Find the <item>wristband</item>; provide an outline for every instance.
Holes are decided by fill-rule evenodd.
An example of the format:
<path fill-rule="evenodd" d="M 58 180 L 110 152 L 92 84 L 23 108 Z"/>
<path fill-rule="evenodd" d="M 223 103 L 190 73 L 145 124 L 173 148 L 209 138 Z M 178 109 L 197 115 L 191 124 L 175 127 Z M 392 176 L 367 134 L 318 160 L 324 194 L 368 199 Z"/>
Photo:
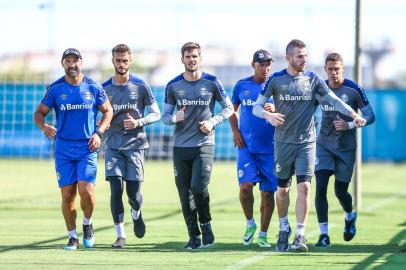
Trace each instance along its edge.
<path fill-rule="evenodd" d="M 349 122 L 347 122 L 348 126 L 348 129 L 351 129 L 355 128 L 355 125 L 353 121 Z"/>
<path fill-rule="evenodd" d="M 99 136 L 100 139 L 102 139 L 104 134 L 105 133 L 103 133 L 99 130 L 98 129 L 95 133 Z"/>

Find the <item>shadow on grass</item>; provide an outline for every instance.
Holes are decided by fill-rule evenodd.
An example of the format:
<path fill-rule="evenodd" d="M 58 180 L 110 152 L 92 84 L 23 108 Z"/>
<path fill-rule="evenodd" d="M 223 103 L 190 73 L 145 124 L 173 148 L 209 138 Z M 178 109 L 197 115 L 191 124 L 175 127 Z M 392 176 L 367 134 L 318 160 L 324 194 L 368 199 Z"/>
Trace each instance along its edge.
<path fill-rule="evenodd" d="M 4 246 L 0 245 L 0 253 L 2 253 L 14 250 L 37 250 L 48 249 L 63 248 L 63 245 L 57 245 L 59 244 L 51 245 L 46 245 L 58 241 L 65 240 L 67 239 L 66 235 L 61 237 L 49 239 L 42 241 L 35 242 L 23 245 L 12 245 Z M 164 219 L 177 215 L 182 212 L 180 210 L 176 210 L 166 214 L 151 218 L 147 219 L 145 219 L 146 222 Z M 98 232 L 107 230 L 111 230 L 114 226 L 106 226 L 102 227 L 99 227 L 95 229 L 95 233 Z M 127 222 L 126 225 L 128 224 L 132 224 L 132 222 Z M 78 235 L 81 236 L 81 234 Z"/>
<path fill-rule="evenodd" d="M 0 253 L 3 253 L 14 250 L 36 250 L 62 248 L 65 246 L 63 245 L 55 244 L 51 244 L 51 243 L 67 239 L 66 235 L 61 237 L 54 238 L 36 242 L 30 243 L 23 245 L 0 245 Z M 158 216 L 151 218 L 146 218 L 144 222 L 147 222 L 165 219 L 176 215 L 181 214 L 181 210 L 180 209 Z M 234 198 L 224 200 L 215 202 L 211 206 L 220 206 L 229 204 L 235 202 Z M 94 229 L 95 233 L 107 230 L 111 230 L 115 226 L 105 226 L 103 227 L 98 227 Z M 183 250 L 184 243 L 178 243 L 173 245 L 180 249 L 177 251 Z M 96 245 L 94 249 L 103 249 L 101 246 L 101 248 Z M 110 251 L 111 249 L 110 244 L 106 247 L 108 247 Z M 126 222 L 126 224 L 132 224 L 132 222 Z M 175 250 L 169 250 L 173 252 Z M 78 235 L 81 236 L 81 234 Z"/>
<path fill-rule="evenodd" d="M 352 270 L 359 270 L 368 268 L 376 270 L 401 269 L 405 269 L 406 263 L 406 228 L 402 230 L 390 240 L 387 246 L 392 247 L 392 248 L 388 250 L 384 249 L 377 249 L 374 251 L 372 251 L 373 254 L 352 268 Z M 406 221 L 398 225 L 401 227 L 406 227 Z M 375 267 L 371 268 L 373 264 L 379 264 Z M 390 255 L 387 253 L 391 253 Z"/>

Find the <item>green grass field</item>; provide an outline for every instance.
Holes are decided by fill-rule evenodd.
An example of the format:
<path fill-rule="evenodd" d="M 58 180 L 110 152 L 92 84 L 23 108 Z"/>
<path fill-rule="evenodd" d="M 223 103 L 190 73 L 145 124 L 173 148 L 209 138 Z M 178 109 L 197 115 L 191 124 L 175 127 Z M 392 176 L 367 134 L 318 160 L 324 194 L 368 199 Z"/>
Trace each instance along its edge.
<path fill-rule="evenodd" d="M 354 240 L 348 243 L 342 241 L 342 231 L 344 215 L 337 201 L 333 196 L 333 185 L 329 185 L 330 222 L 331 226 L 330 233 L 332 244 L 331 248 L 318 248 L 312 247 L 318 237 L 318 228 L 313 201 L 307 229 L 310 251 L 304 254 L 290 252 L 282 253 L 261 249 L 255 245 L 247 247 L 241 245 L 241 237 L 244 230 L 245 222 L 238 199 L 238 187 L 236 182 L 234 162 L 215 162 L 210 188 L 213 230 L 216 236 L 216 243 L 213 247 L 192 252 L 187 252 L 183 250 L 187 235 L 173 178 L 171 162 L 147 162 L 145 170 L 146 174 L 143 190 L 144 200 L 143 213 L 147 226 L 147 233 L 143 239 L 137 239 L 132 232 L 132 223 L 126 223 L 127 241 L 128 245 L 123 250 L 114 250 L 109 247 L 115 239 L 115 231 L 110 215 L 108 186 L 104 180 L 104 165 L 100 163 L 98 182 L 96 188 L 97 205 L 93 218 L 96 237 L 96 247 L 90 250 L 66 251 L 62 249 L 67 241 L 65 227 L 60 209 L 60 194 L 55 180 L 53 161 L 17 160 L 1 159 L 0 164 L 0 269 L 175 269 L 335 269 L 406 269 L 406 165 L 374 164 L 363 165 L 363 207 L 359 214 L 357 226 L 358 232 Z M 275 245 L 278 227 L 277 216 L 275 211 L 268 234 L 271 244 Z M 289 216 L 290 224 L 295 225 L 294 211 L 295 185 L 291 195 L 291 209 Z M 258 223 L 259 204 L 257 199 L 255 217 Z M 77 224 L 81 227 L 82 214 L 79 210 Z M 127 204 L 125 220 L 130 221 L 129 208 Z"/>

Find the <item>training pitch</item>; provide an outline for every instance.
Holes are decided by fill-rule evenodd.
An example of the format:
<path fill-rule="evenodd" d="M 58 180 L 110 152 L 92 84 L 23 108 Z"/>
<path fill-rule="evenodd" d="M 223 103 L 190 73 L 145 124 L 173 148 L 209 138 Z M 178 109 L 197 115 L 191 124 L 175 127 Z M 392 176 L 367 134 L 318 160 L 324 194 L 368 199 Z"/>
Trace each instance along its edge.
<path fill-rule="evenodd" d="M 147 227 L 145 238 L 137 239 L 132 232 L 132 225 L 126 195 L 123 196 L 126 207 L 125 219 L 126 223 L 127 245 L 123 250 L 113 250 L 110 246 L 116 238 L 110 212 L 108 184 L 104 180 L 104 164 L 100 161 L 96 191 L 97 204 L 93 219 L 97 244 L 91 249 L 84 249 L 82 244 L 78 251 L 66 251 L 62 249 L 67 242 L 66 230 L 60 209 L 60 195 L 55 178 L 53 161 L 48 160 L 0 159 L 0 269 L 54 269 L 113 269 L 117 270 L 132 269 L 206 269 L 278 269 L 329 269 L 406 269 L 406 164 L 364 164 L 362 171 L 362 209 L 359 213 L 357 224 L 357 234 L 353 241 L 346 243 L 342 238 L 344 215 L 338 202 L 333 195 L 333 183 L 330 178 L 329 193 L 329 215 L 331 247 L 327 248 L 312 247 L 318 238 L 318 227 L 314 206 L 314 185 L 312 185 L 312 204 L 306 231 L 310 249 L 308 253 L 278 253 L 274 251 L 278 229 L 277 214 L 275 210 L 268 233 L 268 238 L 273 247 L 269 249 L 259 248 L 256 244 L 256 235 L 252 246 L 243 246 L 240 241 L 245 228 L 245 222 L 239 202 L 235 166 L 232 162 L 215 162 L 209 188 L 211 201 L 213 231 L 216 237 L 216 244 L 212 247 L 191 252 L 184 251 L 183 247 L 188 239 L 173 176 L 172 161 L 157 162 L 147 161 L 145 168 L 145 181 L 141 189 L 144 197 L 143 212 Z M 295 226 L 294 208 L 296 193 L 294 184 L 292 189 L 289 219 L 291 225 Z M 259 224 L 259 193 L 256 188 L 255 219 Z M 82 212 L 78 211 L 78 229 L 81 234 Z"/>

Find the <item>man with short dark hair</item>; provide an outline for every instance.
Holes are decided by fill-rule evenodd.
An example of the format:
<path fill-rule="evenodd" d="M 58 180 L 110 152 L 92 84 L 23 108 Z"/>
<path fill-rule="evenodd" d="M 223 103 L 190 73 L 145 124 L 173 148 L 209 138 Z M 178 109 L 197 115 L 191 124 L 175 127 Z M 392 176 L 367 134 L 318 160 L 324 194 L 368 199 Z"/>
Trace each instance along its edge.
<path fill-rule="evenodd" d="M 276 127 L 275 134 L 275 155 L 274 172 L 278 180 L 278 188 L 276 198 L 277 207 L 280 220 L 280 228 L 276 251 L 287 251 L 289 247 L 288 240 L 291 233 L 291 228 L 288 221 L 289 193 L 292 177 L 295 173 L 297 178 L 297 197 L 295 210 L 297 224 L 295 237 L 291 248 L 297 251 L 308 251 L 307 242 L 305 235 L 305 228 L 307 221 L 310 202 L 310 187 L 311 179 L 314 173 L 316 131 L 314 121 L 316 105 L 315 100 L 322 97 L 339 111 L 355 120 L 357 126 L 365 126 L 365 120 L 361 117 L 350 107 L 338 98 L 334 94 L 317 74 L 305 70 L 307 59 L 306 46 L 303 41 L 295 39 L 286 46 L 286 58 L 288 62 L 288 68 L 273 74 L 266 83 L 257 100 L 253 111 L 256 116 L 263 118 Z M 271 113 L 264 110 L 263 106 L 272 95 L 273 95 L 276 113 Z"/>
<path fill-rule="evenodd" d="M 200 67 L 201 61 L 201 49 L 199 44 L 195 42 L 188 42 L 181 47 L 181 60 L 186 70 L 167 84 L 165 95 L 165 107 L 163 117 L 164 125 L 175 125 L 173 155 L 175 180 L 178 191 L 183 213 L 189 236 L 189 240 L 185 247 L 188 250 L 196 249 L 202 246 L 209 246 L 213 244 L 215 239 L 211 226 L 210 201 L 208 189 L 214 156 L 214 127 L 222 122 L 232 114 L 232 104 L 220 82 L 216 77 L 201 71 Z M 222 107 L 220 114 L 214 115 L 214 108 L 216 100 Z M 202 234 L 201 240 L 198 222 L 199 221 Z M 177 112 L 173 114 L 176 106 Z"/>
<path fill-rule="evenodd" d="M 356 157 L 356 132 L 357 124 L 353 122 L 351 118 L 341 113 L 322 99 L 319 101 L 322 112 L 322 119 L 320 131 L 317 138 L 316 163 L 315 171 L 316 181 L 316 192 L 315 203 L 320 232 L 319 239 L 315 246 L 325 247 L 330 245 L 330 239 L 328 233 L 328 212 L 327 189 L 330 176 L 334 174 L 335 178 L 334 186 L 335 194 L 345 212 L 345 222 L 343 235 L 344 241 L 351 241 L 356 233 L 356 225 L 357 213 L 353 210 L 352 203 L 352 198 L 348 190 L 349 184 L 351 180 Z M 363 89 L 356 83 L 348 79 L 344 79 L 344 66 L 343 59 L 339 53 L 331 53 L 326 58 L 324 67 L 328 78 L 326 82 L 336 96 L 351 107 L 354 111 L 361 110 L 363 116 L 366 120 L 366 125 L 372 124 L 375 120 L 375 115 Z"/>
<path fill-rule="evenodd" d="M 124 207 L 122 199 L 122 195 L 124 190 L 124 181 L 129 204 L 131 207 L 131 213 L 134 225 L 134 233 L 139 239 L 144 236 L 146 227 L 141 212 L 142 199 L 141 190 L 141 184 L 144 180 L 144 159 L 148 148 L 148 144 L 145 127 L 146 126 L 160 119 L 160 111 L 156 102 L 150 86 L 144 81 L 129 71 L 132 61 L 131 49 L 126 44 L 119 44 L 112 49 L 112 62 L 115 69 L 115 75 L 103 84 L 104 88 L 113 108 L 113 118 L 109 128 L 106 133 L 106 149 L 105 160 L 106 180 L 109 181 L 111 194 L 110 199 L 110 203 L 111 211 L 116 230 L 117 237 L 116 241 L 112 244 L 112 248 L 123 248 L 126 243 L 126 236 L 124 228 Z"/>
<path fill-rule="evenodd" d="M 270 53 L 265 50 L 259 50 L 254 53 L 252 62 L 251 64 L 254 70 L 254 75 L 241 80 L 235 85 L 232 97 L 232 101 L 234 108 L 234 113 L 229 119 L 233 134 L 234 143 L 237 148 L 237 172 L 240 190 L 239 195 L 240 202 L 246 219 L 246 229 L 242 241 L 244 245 L 250 245 L 253 241 L 254 235 L 257 228 L 254 218 L 253 213 L 254 198 L 253 193 L 253 187 L 258 183 L 261 194 L 260 213 L 261 211 L 260 226 L 260 230 L 258 235 L 257 244 L 263 248 L 271 247 L 267 240 L 267 233 L 274 208 L 274 193 L 277 189 L 277 180 L 273 173 L 274 151 L 274 145 L 273 136 L 275 128 L 265 120 L 257 117 L 252 114 L 252 110 L 259 93 L 263 87 L 271 72 L 271 63 L 273 60 Z M 273 106 L 271 98 L 266 105 L 266 110 L 271 111 Z M 240 118 L 239 120 L 236 113 L 240 110 Z"/>
<path fill-rule="evenodd" d="M 65 249 L 70 250 L 76 250 L 79 246 L 78 236 L 76 230 L 76 208 L 75 199 L 78 192 L 80 197 L 80 204 L 84 214 L 83 225 L 83 245 L 88 248 L 94 247 L 95 239 L 91 218 L 95 204 L 94 186 L 96 181 L 97 165 L 97 151 L 100 146 L 103 134 L 109 125 L 112 117 L 112 109 L 104 91 L 100 85 L 88 77 L 83 75 L 81 71 L 82 63 L 82 57 L 78 49 L 70 48 L 63 52 L 61 63 L 66 75 L 48 86 L 45 96 L 36 110 L 34 117 L 37 125 L 47 137 L 55 138 L 55 165 L 58 184 L 61 190 L 62 198 L 62 211 L 68 232 L 69 239 Z M 56 115 L 56 127 L 46 123 L 45 117 L 53 107 Z M 99 126 L 96 130 L 96 119 L 98 109 L 103 115 Z"/>

